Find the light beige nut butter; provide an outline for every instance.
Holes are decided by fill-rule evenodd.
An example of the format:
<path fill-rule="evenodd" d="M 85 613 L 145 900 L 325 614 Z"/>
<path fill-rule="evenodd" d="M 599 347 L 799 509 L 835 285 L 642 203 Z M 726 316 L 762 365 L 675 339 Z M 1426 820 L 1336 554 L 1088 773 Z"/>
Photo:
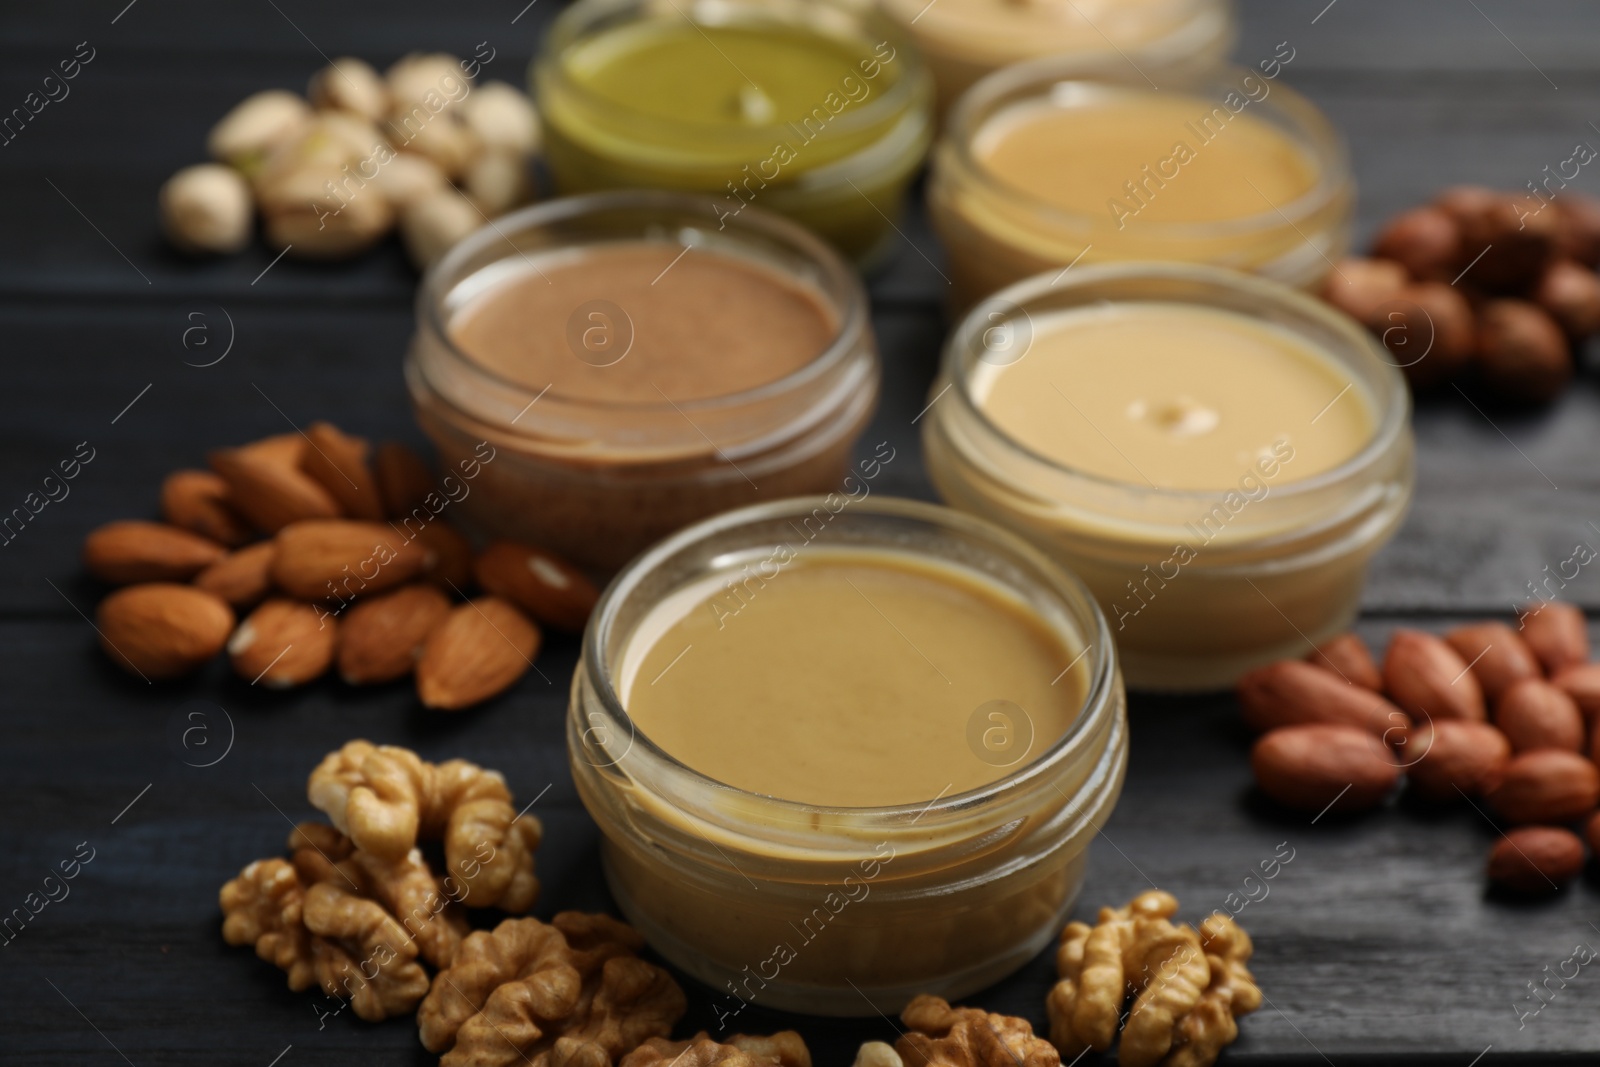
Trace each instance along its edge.
<path fill-rule="evenodd" d="M 487 534 L 539 545 L 598 571 L 613 570 L 652 541 L 709 514 L 748 503 L 834 488 L 844 474 L 849 452 L 877 402 L 878 364 L 860 283 L 835 252 L 791 223 L 755 210 L 721 221 L 711 199 L 641 192 L 595 195 L 548 202 L 502 219 L 464 241 L 428 274 L 419 297 L 419 324 L 406 367 L 417 416 L 449 466 L 468 455 L 482 461 L 482 473 L 459 505 L 461 517 Z"/>
<path fill-rule="evenodd" d="M 935 79 L 939 111 L 945 113 L 958 96 L 981 77 L 1005 65 L 1046 56 L 1070 56 L 1076 59 L 1131 64 L 1159 79 L 1174 64 L 1209 65 L 1226 56 L 1234 37 L 1233 13 L 1227 0 L 936 0 L 880 0 L 885 11 L 904 26 L 918 44 Z"/>
<path fill-rule="evenodd" d="M 749 1004 L 839 1015 L 893 1011 L 921 991 L 957 997 L 987 985 L 1027 961 L 1051 939 L 1082 881 L 1087 846 L 1119 793 L 1126 756 L 1125 716 L 1115 649 L 1086 589 L 1023 541 L 981 521 L 933 505 L 877 498 L 859 478 L 856 493 L 797 499 L 717 516 L 654 547 L 620 573 L 591 618 L 568 721 L 571 764 L 580 795 L 605 836 L 601 856 L 620 908 L 662 954 L 718 990 L 718 1014 L 729 1021 Z"/>
<path fill-rule="evenodd" d="M 1068 645 L 1017 598 L 969 573 L 895 553 L 830 550 L 801 555 L 771 582 L 728 590 L 716 577 L 665 600 L 641 625 L 638 652 L 622 665 L 621 696 L 632 722 L 668 754 L 710 778 L 746 791 L 833 808 L 913 804 L 986 785 L 1008 772 L 986 749 L 974 749 L 967 734 L 979 708 L 1020 709 L 1029 721 L 997 724 L 1026 736 L 1004 763 L 1021 762 L 1052 744 L 1075 719 L 1086 687 L 1082 670 L 1068 670 L 1082 650 Z M 819 700 L 817 680 L 826 679 L 827 697 Z M 984 731 L 997 725 L 978 715 Z"/>
<path fill-rule="evenodd" d="M 1132 687 L 1197 690 L 1224 687 L 1253 665 L 1298 655 L 1347 626 L 1357 610 L 1368 561 L 1395 531 L 1409 504 L 1413 480 L 1408 394 L 1395 368 L 1359 325 L 1319 301 L 1276 283 L 1220 269 L 1175 264 L 1116 264 L 1041 275 L 980 303 L 952 337 L 923 430 L 929 473 L 947 503 L 1003 524 L 1033 541 L 1084 580 L 1107 615 Z"/>
<path fill-rule="evenodd" d="M 964 97 L 936 154 L 929 209 L 947 249 L 956 303 L 960 307 L 1044 269 L 1117 260 L 1168 260 L 1207 263 L 1256 272 L 1305 288 L 1321 280 L 1346 246 L 1353 193 L 1344 151 L 1338 136 L 1314 107 L 1275 78 L 1232 68 L 1164 77 L 1159 92 L 1130 71 L 1082 69 L 1053 58 L 1008 69 L 987 78 Z"/>
<path fill-rule="evenodd" d="M 969 381 L 978 408 L 1022 446 L 1046 458 L 1098 477 L 1168 489 L 1228 491 L 1244 474 L 1253 471 L 1282 485 L 1313 477 L 1348 461 L 1370 439 L 1374 428 L 1372 399 L 1333 359 L 1291 331 L 1241 315 L 1196 305 L 1132 301 L 1080 307 L 1031 318 L 1032 345 L 1016 362 L 980 363 Z"/>

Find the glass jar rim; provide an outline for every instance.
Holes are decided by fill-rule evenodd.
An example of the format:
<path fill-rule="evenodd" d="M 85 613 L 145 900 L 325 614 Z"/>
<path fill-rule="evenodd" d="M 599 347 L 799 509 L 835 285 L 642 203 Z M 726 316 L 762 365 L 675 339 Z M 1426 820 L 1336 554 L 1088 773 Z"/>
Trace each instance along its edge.
<path fill-rule="evenodd" d="M 1053 593 L 1076 617 L 1083 608 L 1093 632 L 1086 633 L 1089 683 L 1073 723 L 1044 751 L 1009 774 L 964 792 L 936 797 L 926 803 L 853 807 L 820 805 L 757 793 L 716 780 L 677 759 L 636 728 L 614 686 L 612 665 L 604 650 L 622 603 L 646 575 L 680 551 L 724 531 L 773 519 L 808 516 L 828 498 L 808 495 L 730 510 L 682 529 L 636 557 L 606 586 L 583 636 L 582 669 L 604 712 L 630 743 L 620 761 L 641 748 L 652 765 L 721 796 L 732 797 L 796 816 L 795 823 L 814 816 L 890 822 L 968 810 L 1018 787 L 1037 782 L 1070 756 L 1077 742 L 1117 710 L 1118 675 L 1115 648 L 1106 616 L 1083 581 L 1020 537 L 991 522 L 941 505 L 901 498 L 868 498 L 851 504 L 851 512 L 928 522 L 983 539 L 989 546 L 1024 562 L 1054 583 Z"/>
<path fill-rule="evenodd" d="M 1178 22 L 1164 35 L 1152 39 L 1138 46 L 1134 54 L 1140 56 L 1147 52 L 1163 55 L 1174 52 L 1177 44 L 1191 45 L 1195 24 L 1201 24 L 1219 8 L 1229 15 L 1219 20 L 1214 30 L 1215 36 L 1222 37 L 1230 32 L 1232 19 L 1229 10 L 1236 0 L 1157 0 L 1162 9 L 1155 16 L 1187 20 Z M 884 8 L 894 15 L 902 3 L 909 8 L 917 10 L 928 10 L 933 7 L 924 0 L 882 0 Z M 1098 35 L 1101 31 L 1085 15 L 1084 20 Z M 1004 65 L 1029 61 L 1023 57 Z M 1035 52 L 1030 58 L 1041 58 Z M 1064 54 L 1078 56 L 1076 52 Z"/>
<path fill-rule="evenodd" d="M 1049 56 L 1008 65 L 982 78 L 961 96 L 951 113 L 940 156 L 949 159 L 966 180 L 991 193 L 1025 205 L 1031 214 L 1050 220 L 1067 230 L 1091 232 L 1097 227 L 1097 216 L 1061 207 L 1007 183 L 977 159 L 972 146 L 997 109 L 1014 94 L 1024 91 L 1035 100 L 1057 85 L 1075 83 L 1134 92 L 1150 92 L 1105 57 Z M 1288 119 L 1296 141 L 1309 152 L 1317 168 L 1317 179 L 1311 188 L 1286 204 L 1274 205 L 1262 212 L 1230 219 L 1196 222 L 1140 222 L 1140 231 L 1155 240 L 1203 239 L 1246 235 L 1299 223 L 1323 211 L 1340 198 L 1352 181 L 1347 150 L 1336 129 L 1310 100 L 1282 83 L 1270 95 L 1252 103 Z M 1200 69 L 1171 71 L 1182 82 L 1174 88 L 1193 94 L 1225 86 L 1231 89 L 1246 77 L 1261 77 L 1250 70 L 1229 63 Z M 1285 94 L 1275 106 L 1268 103 L 1273 94 Z"/>
<path fill-rule="evenodd" d="M 496 387 L 526 400 L 576 411 L 660 414 L 671 411 L 713 411 L 760 403 L 806 385 L 849 359 L 868 323 L 868 301 L 860 279 L 832 247 L 805 228 L 777 214 L 749 204 L 729 221 L 721 215 L 715 197 L 654 190 L 617 190 L 548 199 L 494 219 L 461 240 L 426 270 L 416 292 L 417 320 L 434 335 L 441 349 L 459 368 L 493 383 Z M 740 228 L 789 246 L 821 273 L 828 284 L 842 294 L 842 301 L 817 287 L 839 316 L 833 338 L 812 360 L 778 378 L 732 393 L 677 401 L 623 402 L 551 395 L 514 380 L 482 364 L 458 346 L 449 331 L 444 313 L 447 295 L 464 280 L 489 267 L 487 263 L 463 274 L 462 266 L 501 241 L 513 251 L 497 263 L 525 254 L 512 243 L 510 234 L 582 217 L 610 212 L 653 210 L 707 220 L 720 232 L 736 233 Z"/>
<path fill-rule="evenodd" d="M 683 7 L 675 0 L 667 0 L 678 14 L 695 26 L 737 23 L 726 15 L 742 7 L 758 12 L 771 24 L 789 23 L 809 28 L 807 8 L 823 8 L 856 22 L 865 41 L 869 27 L 895 48 L 896 59 L 905 61 L 907 70 L 883 95 L 835 117 L 829 128 L 844 136 L 883 123 L 914 105 L 928 76 L 921 54 L 897 25 L 870 6 L 839 0 L 686 0 Z M 531 64 L 534 74 L 545 73 L 580 99 L 596 99 L 595 95 L 571 77 L 561 57 L 596 24 L 635 8 L 634 16 L 641 20 L 654 14 L 647 10 L 652 0 L 579 0 L 560 14 L 552 24 Z M 751 144 L 767 145 L 775 131 L 786 129 L 788 124 L 779 122 L 734 129 L 726 124 L 649 117 L 652 127 L 683 131 L 699 138 L 722 141 L 729 149 Z M 702 8 L 712 9 L 721 18 L 703 18 Z M 614 101 L 606 100 L 608 106 L 621 107 Z"/>
<path fill-rule="evenodd" d="M 1081 470 L 1030 449 L 994 421 L 972 394 L 970 377 L 963 358 L 983 331 L 994 327 L 993 315 L 1009 309 L 1024 310 L 1027 302 L 1052 292 L 1064 292 L 1104 282 L 1170 281 L 1195 283 L 1251 297 L 1254 307 L 1277 308 L 1304 315 L 1351 342 L 1351 350 L 1363 351 L 1374 360 L 1383 393 L 1372 398 L 1381 409 L 1370 440 L 1344 462 L 1307 478 L 1290 481 L 1274 489 L 1274 494 L 1289 497 L 1308 496 L 1357 477 L 1382 460 L 1407 428 L 1410 405 L 1409 391 L 1399 370 L 1381 355 L 1376 340 L 1353 319 L 1324 302 L 1297 289 L 1263 277 L 1211 265 L 1158 261 L 1127 261 L 1072 268 L 1065 274 L 1051 270 L 1027 278 L 983 299 L 961 321 L 947 340 L 942 361 L 942 376 L 950 383 L 964 411 L 988 432 L 1036 465 L 1101 487 L 1138 492 L 1167 500 L 1214 501 L 1220 490 L 1195 490 L 1142 485 Z M 1168 302 L 1212 306 L 1211 302 L 1167 298 Z"/>

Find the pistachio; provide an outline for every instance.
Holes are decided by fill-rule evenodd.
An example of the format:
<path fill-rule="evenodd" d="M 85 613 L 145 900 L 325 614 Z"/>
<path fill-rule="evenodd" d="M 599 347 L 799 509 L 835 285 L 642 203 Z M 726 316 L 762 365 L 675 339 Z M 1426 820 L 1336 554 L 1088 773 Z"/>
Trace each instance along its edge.
<path fill-rule="evenodd" d="M 359 58 L 340 57 L 314 75 L 309 82 L 307 96 L 317 108 L 347 111 L 373 121 L 379 121 L 387 114 L 390 102 L 388 86 L 382 76 L 369 64 Z"/>
<path fill-rule="evenodd" d="M 525 157 L 502 149 L 485 151 L 467 170 L 463 180 L 464 191 L 484 215 L 495 218 L 533 199 L 533 190 L 528 163 Z"/>
<path fill-rule="evenodd" d="M 461 117 L 487 147 L 503 149 L 521 156 L 531 155 L 538 151 L 541 139 L 539 119 L 533 103 L 525 93 L 502 81 L 490 81 L 474 89 L 460 104 Z"/>
<path fill-rule="evenodd" d="M 241 251 L 250 241 L 253 219 L 253 205 L 249 186 L 239 172 L 223 164 L 209 163 L 190 166 L 179 171 L 162 186 L 159 199 L 163 232 L 174 245 L 187 252 L 226 254 Z"/>
<path fill-rule="evenodd" d="M 208 152 L 217 160 L 231 164 L 249 174 L 277 146 L 297 133 L 312 117 L 311 107 L 299 96 L 284 90 L 269 90 L 249 96 L 229 111 L 212 130 L 208 138 Z"/>
<path fill-rule="evenodd" d="M 446 188 L 407 205 L 401 213 L 400 228 L 408 254 L 418 269 L 425 269 L 463 238 L 484 224 L 484 217 L 469 200 L 453 189 Z"/>

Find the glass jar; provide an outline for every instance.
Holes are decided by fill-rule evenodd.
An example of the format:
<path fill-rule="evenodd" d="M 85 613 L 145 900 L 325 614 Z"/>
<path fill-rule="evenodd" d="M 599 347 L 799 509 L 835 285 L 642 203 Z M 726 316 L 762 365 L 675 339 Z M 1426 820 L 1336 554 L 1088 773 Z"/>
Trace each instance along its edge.
<path fill-rule="evenodd" d="M 559 17 L 546 35 L 530 75 L 543 120 L 545 157 L 558 190 L 566 194 L 618 188 L 659 188 L 712 194 L 724 216 L 735 217 L 750 203 L 783 214 L 817 231 L 856 261 L 867 261 L 889 245 L 906 187 L 920 167 L 932 138 L 932 83 L 919 55 L 896 25 L 869 9 L 840 0 L 579 0 Z M 684 68 L 642 84 L 606 85 L 596 72 L 615 50 L 676 36 Z M 696 99 L 694 79 L 726 70 L 736 75 L 725 110 Z M 757 39 L 762 49 L 738 63 L 706 33 L 733 30 Z M 774 67 L 821 52 L 818 62 L 788 76 Z"/>
<path fill-rule="evenodd" d="M 1082 585 L 1024 542 L 987 523 L 925 502 L 837 496 L 776 502 L 719 516 L 677 534 L 640 557 L 615 579 L 591 617 L 573 686 L 568 725 L 570 764 L 581 799 L 603 832 L 602 859 L 612 893 L 623 912 L 663 956 L 719 992 L 717 1011 L 725 1025 L 746 1003 L 818 1014 L 857 1016 L 896 1011 L 919 992 L 959 997 L 988 985 L 1026 963 L 1054 938 L 1082 883 L 1089 843 L 1112 811 L 1125 771 L 1127 736 L 1123 688 L 1105 621 Z M 709 779 L 672 758 L 635 729 L 619 697 L 617 678 L 649 610 L 677 591 L 740 569 L 805 536 L 816 531 L 796 552 L 881 548 L 966 570 L 1017 597 L 1071 648 L 1080 648 L 1086 698 L 1070 730 L 1036 758 L 987 786 L 902 807 L 826 808 L 745 792 Z"/>
<path fill-rule="evenodd" d="M 1355 186 L 1342 138 L 1312 103 L 1266 74 L 1228 66 L 1170 72 L 1162 77 L 1159 93 L 1128 64 L 1109 64 L 1055 57 L 1013 66 L 984 78 L 958 102 L 934 155 L 929 192 L 929 215 L 946 248 L 954 307 L 965 310 L 982 297 L 1045 270 L 1108 261 L 1174 261 L 1204 263 L 1255 273 L 1301 288 L 1314 289 L 1349 245 Z M 1095 210 L 1071 211 L 1017 187 L 981 161 L 979 149 L 1016 115 L 1104 105 L 1133 107 L 1148 101 L 1169 106 L 1187 98 L 1195 103 L 1195 123 L 1181 133 L 1185 156 L 1164 138 L 1145 163 L 1095 197 Z M 1264 197 L 1239 216 L 1197 222 L 1171 222 L 1136 218 L 1140 195 L 1159 200 L 1164 182 L 1182 182 L 1188 160 L 1202 158 L 1233 115 L 1263 122 L 1297 150 L 1313 181 L 1304 194 L 1278 204 Z M 1082 142 L 1074 150 L 1093 154 L 1095 145 Z M 1123 213 L 1109 210 L 1112 201 L 1124 201 Z M 1247 186 L 1252 175 L 1244 169 L 1237 178 Z"/>
<path fill-rule="evenodd" d="M 1228 687 L 1248 669 L 1279 659 L 1301 657 L 1313 644 L 1348 628 L 1357 610 L 1369 560 L 1399 527 L 1412 497 L 1414 476 L 1409 394 L 1401 375 L 1369 333 L 1341 312 L 1296 290 L 1248 275 L 1195 265 L 1129 263 L 1075 269 L 1057 283 L 1055 271 L 1027 280 L 982 302 L 949 339 L 923 431 L 925 462 L 940 494 L 951 506 L 992 519 L 1027 538 L 1086 582 L 1109 617 L 1128 682 L 1135 689 L 1198 690 Z M 1329 357 L 1365 395 L 1373 415 L 1370 439 L 1345 463 L 1303 479 L 1231 491 L 1186 491 L 1113 480 L 1073 469 L 1024 448 L 982 410 L 970 389 L 976 371 L 996 358 L 996 338 L 1025 336 L 1032 319 L 1054 311 L 1123 302 L 1168 302 L 1234 312 L 1286 330 Z"/>
<path fill-rule="evenodd" d="M 1229 0 L 943 0 L 880 0 L 881 6 L 917 43 L 935 80 L 938 114 L 945 115 L 962 93 L 987 74 L 1012 64 L 1049 56 L 1130 64 L 1157 77 L 1179 66 L 1211 67 L 1225 59 L 1237 34 L 1234 6 Z"/>
<path fill-rule="evenodd" d="M 825 243 L 788 221 L 754 208 L 720 223 L 713 200 L 667 193 L 619 192 L 549 201 L 503 217 L 465 239 L 427 272 L 418 291 L 416 330 L 404 368 L 417 419 L 447 468 L 482 460 L 480 472 L 452 508 L 481 533 L 545 547 L 589 568 L 609 573 L 661 536 L 708 515 L 757 501 L 834 489 L 845 473 L 851 451 L 876 406 L 881 371 L 863 289 L 855 272 Z M 629 404 L 563 396 L 497 375 L 451 341 L 450 320 L 509 269 L 517 270 L 591 246 L 644 239 L 666 241 L 745 258 L 809 287 L 831 306 L 838 330 L 811 362 L 774 381 L 727 395 Z M 627 330 L 625 311 L 600 311 L 607 329 Z"/>

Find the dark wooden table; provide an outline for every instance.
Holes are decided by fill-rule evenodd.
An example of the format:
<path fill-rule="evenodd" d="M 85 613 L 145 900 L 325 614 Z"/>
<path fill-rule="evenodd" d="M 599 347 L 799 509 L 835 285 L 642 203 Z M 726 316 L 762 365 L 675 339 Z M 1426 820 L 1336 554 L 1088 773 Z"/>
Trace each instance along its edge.
<path fill-rule="evenodd" d="M 417 440 L 399 379 L 415 279 L 393 244 L 350 266 L 277 265 L 268 250 L 202 266 L 173 258 L 155 234 L 155 190 L 173 169 L 200 158 L 207 129 L 231 102 L 268 85 L 299 89 L 325 56 L 355 53 L 383 65 L 410 49 L 497 50 L 487 75 L 517 82 L 556 1 L 311 3 L 306 0 L 97 0 L 91 3 L 5 3 L 0 44 L 0 113 L 20 104 L 60 60 L 94 49 L 80 75 L 0 151 L 0 495 L 7 512 L 86 441 L 94 460 L 0 555 L 0 910 L 21 906 L 60 861 L 93 853 L 69 890 L 0 948 L 0 1060 L 26 1064 L 429 1063 L 406 1018 L 373 1027 L 344 1014 L 319 1028 L 314 996 L 289 994 L 278 971 L 221 941 L 215 892 L 246 861 L 278 851 L 290 820 L 308 816 L 304 777 L 321 754 L 357 736 L 498 766 L 547 824 L 539 913 L 610 906 L 597 866 L 596 835 L 565 770 L 562 721 L 575 643 L 554 640 L 535 674 L 490 706 L 453 718 L 421 712 L 406 685 L 357 692 L 330 681 L 285 696 L 252 689 L 217 664 L 180 685 L 147 686 L 108 665 L 85 618 L 99 593 L 77 566 L 82 534 L 110 518 L 151 514 L 162 473 L 199 462 L 205 449 L 328 417 L 363 435 Z M 1486 897 L 1481 867 L 1496 830 L 1471 808 L 1431 814 L 1400 803 L 1353 823 L 1277 817 L 1255 801 L 1232 700 L 1135 699 L 1128 789 L 1094 850 L 1082 914 L 1155 883 L 1175 891 L 1195 916 L 1222 904 L 1285 841 L 1295 857 L 1240 916 L 1258 943 L 1258 975 L 1268 1001 L 1227 1056 L 1229 1063 L 1593 1062 L 1600 1053 L 1600 963 L 1528 997 L 1581 946 L 1600 945 L 1600 887 L 1590 880 L 1547 902 L 1517 906 Z M 1297 53 L 1284 78 L 1317 101 L 1349 137 L 1361 188 L 1360 238 L 1388 214 L 1459 180 L 1519 188 L 1600 135 L 1600 8 L 1579 0 L 1518 4 L 1505 0 L 1251 0 L 1237 56 L 1252 63 L 1286 39 Z M 1591 377 L 1543 414 L 1482 413 L 1450 395 L 1418 411 L 1419 485 L 1414 514 L 1373 571 L 1360 630 L 1377 643 L 1400 623 L 1438 628 L 1487 613 L 1505 617 L 1530 583 L 1600 537 L 1600 485 L 1594 460 L 1600 396 Z M 892 492 L 928 498 L 914 427 L 942 337 L 937 245 L 918 211 L 892 267 L 871 285 L 887 367 L 887 396 L 868 441 L 890 439 L 905 458 L 886 472 Z M 847 1065 L 858 1040 L 894 1034 L 882 1018 L 843 1023 L 749 1012 L 749 1028 L 799 1027 L 822 1065 Z M 1041 1022 L 1051 963 L 1043 959 L 974 1001 Z M 194 709 L 209 712 L 208 756 L 175 741 Z M 1585 569 L 1563 594 L 1600 608 L 1600 568 Z M 693 987 L 688 1028 L 712 1023 L 704 990 Z M 1591 166 L 1574 186 L 1600 192 Z"/>

